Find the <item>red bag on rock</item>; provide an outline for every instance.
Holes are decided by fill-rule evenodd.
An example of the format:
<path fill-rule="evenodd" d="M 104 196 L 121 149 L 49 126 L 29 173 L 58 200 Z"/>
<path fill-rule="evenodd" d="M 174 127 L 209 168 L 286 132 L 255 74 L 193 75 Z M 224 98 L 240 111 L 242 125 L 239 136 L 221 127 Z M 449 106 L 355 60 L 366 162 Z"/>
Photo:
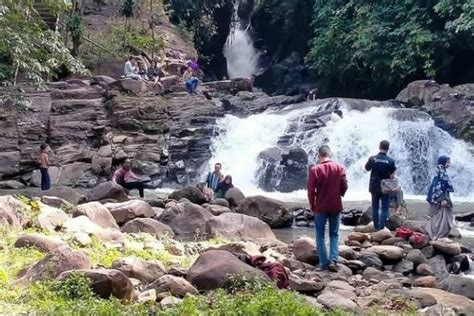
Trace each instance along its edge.
<path fill-rule="evenodd" d="M 427 246 L 429 242 L 428 236 L 427 236 L 424 234 L 418 232 L 414 232 L 412 236 L 409 239 L 410 242 L 414 248 L 419 249 L 423 248 Z"/>
<path fill-rule="evenodd" d="M 409 229 L 411 228 L 402 227 L 398 227 L 400 228 L 396 228 L 395 236 L 398 237 L 407 239 L 414 234 L 413 230 Z"/>

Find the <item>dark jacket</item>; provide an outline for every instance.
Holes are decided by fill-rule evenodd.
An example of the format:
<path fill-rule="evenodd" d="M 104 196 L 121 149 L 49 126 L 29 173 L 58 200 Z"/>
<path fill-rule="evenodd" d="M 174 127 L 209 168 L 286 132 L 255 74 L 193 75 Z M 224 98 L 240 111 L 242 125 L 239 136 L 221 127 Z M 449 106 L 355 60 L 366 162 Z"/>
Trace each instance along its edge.
<path fill-rule="evenodd" d="M 311 168 L 309 172 L 308 179 L 307 190 L 309 203 L 312 211 L 316 213 L 337 213 L 342 211 L 343 207 L 342 202 L 342 197 L 348 189 L 345 168 L 341 165 L 331 161 L 326 161 Z"/>
<path fill-rule="evenodd" d="M 369 187 L 369 192 L 376 194 L 382 194 L 381 185 L 381 180 L 385 179 L 389 179 L 390 177 L 396 170 L 395 161 L 386 154 L 381 152 L 375 156 L 370 157 L 365 166 L 366 171 L 371 171 Z"/>
<path fill-rule="evenodd" d="M 231 188 L 233 188 L 233 186 L 231 183 L 229 184 L 226 183 L 224 179 L 223 181 L 218 184 L 215 191 L 215 198 L 224 198 L 227 191 Z"/>

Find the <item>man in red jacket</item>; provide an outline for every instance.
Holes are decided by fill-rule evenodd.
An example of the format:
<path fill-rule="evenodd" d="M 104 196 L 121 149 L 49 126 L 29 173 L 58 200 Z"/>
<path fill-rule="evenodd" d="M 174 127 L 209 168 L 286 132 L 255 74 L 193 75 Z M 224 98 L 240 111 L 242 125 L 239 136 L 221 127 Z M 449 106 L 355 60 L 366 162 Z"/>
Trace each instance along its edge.
<path fill-rule="evenodd" d="M 343 209 L 342 202 L 342 197 L 348 189 L 345 168 L 341 165 L 331 161 L 331 150 L 329 146 L 324 145 L 319 148 L 318 152 L 319 164 L 311 168 L 309 172 L 307 185 L 309 205 L 314 214 L 316 233 L 316 243 L 320 266 L 325 270 L 337 271 L 338 245 L 338 234 L 340 218 L 340 213 Z M 325 242 L 325 226 L 327 221 L 329 221 L 330 253 L 328 259 Z"/>

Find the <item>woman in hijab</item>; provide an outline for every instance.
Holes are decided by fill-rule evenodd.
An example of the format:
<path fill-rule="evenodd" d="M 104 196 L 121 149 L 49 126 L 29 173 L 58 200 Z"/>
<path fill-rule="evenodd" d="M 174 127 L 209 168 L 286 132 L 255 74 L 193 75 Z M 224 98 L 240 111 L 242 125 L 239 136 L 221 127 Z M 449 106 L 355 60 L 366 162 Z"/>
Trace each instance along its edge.
<path fill-rule="evenodd" d="M 428 191 L 427 200 L 430 205 L 430 212 L 431 218 L 426 226 L 426 230 L 431 240 L 434 240 L 448 236 L 453 227 L 454 218 L 452 211 L 453 206 L 450 197 L 450 193 L 455 191 L 454 190 L 446 171 L 450 164 L 450 158 L 446 156 L 440 156 L 438 160 L 437 172 Z"/>
<path fill-rule="evenodd" d="M 228 175 L 227 175 L 222 182 L 219 183 L 216 188 L 215 193 L 215 198 L 224 198 L 227 191 L 231 188 L 233 188 L 232 180 L 232 176 Z"/>

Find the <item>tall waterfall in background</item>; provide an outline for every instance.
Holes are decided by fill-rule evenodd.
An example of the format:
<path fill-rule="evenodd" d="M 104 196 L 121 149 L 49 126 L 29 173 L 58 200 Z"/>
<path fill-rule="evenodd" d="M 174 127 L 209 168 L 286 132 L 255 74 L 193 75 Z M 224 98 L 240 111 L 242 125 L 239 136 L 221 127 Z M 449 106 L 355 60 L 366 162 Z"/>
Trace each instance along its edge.
<path fill-rule="evenodd" d="M 369 156 L 377 153 L 379 140 L 387 139 L 391 141 L 390 155 L 396 159 L 398 168 L 397 174 L 402 184 L 405 194 L 423 196 L 434 172 L 437 158 L 440 154 L 448 154 L 452 160 L 452 166 L 448 171 L 454 184 L 457 197 L 474 198 L 474 158 L 473 149 L 466 143 L 452 137 L 447 133 L 434 125 L 433 120 L 426 114 L 417 110 L 386 108 L 372 108 L 363 112 L 343 106 L 343 119 L 336 115 L 321 129 L 306 130 L 295 128 L 294 123 L 302 122 L 320 109 L 313 106 L 306 106 L 255 115 L 245 118 L 226 116 L 218 121 L 219 136 L 214 140 L 212 163 L 219 161 L 223 164 L 224 173 L 233 175 L 234 184 L 250 195 L 263 192 L 257 186 L 256 173 L 259 167 L 257 156 L 260 151 L 276 146 L 279 139 L 291 132 L 293 145 L 301 147 L 308 153 L 311 163 L 315 162 L 315 148 L 326 142 L 333 148 L 334 160 L 346 165 L 349 184 L 348 199 L 363 199 L 368 197 L 367 189 L 369 174 L 363 170 Z M 287 194 L 287 198 L 303 198 L 306 194 L 302 191 Z"/>
<path fill-rule="evenodd" d="M 224 47 L 224 56 L 226 57 L 228 74 L 230 78 L 246 78 L 258 73 L 258 68 L 260 53 L 254 48 L 252 39 L 249 33 L 250 24 L 247 26 L 242 25 L 241 21 L 238 15 L 238 8 L 241 1 L 235 1 L 233 16 L 233 23 L 230 34 L 229 34 Z"/>

